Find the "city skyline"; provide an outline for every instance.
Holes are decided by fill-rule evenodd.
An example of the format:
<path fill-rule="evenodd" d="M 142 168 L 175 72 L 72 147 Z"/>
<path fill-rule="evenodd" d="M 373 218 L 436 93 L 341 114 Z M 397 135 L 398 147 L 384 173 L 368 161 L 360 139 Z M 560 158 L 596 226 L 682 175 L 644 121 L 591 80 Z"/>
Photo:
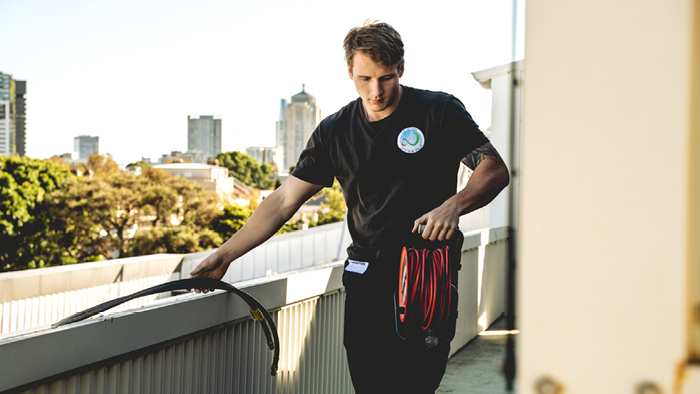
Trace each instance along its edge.
<path fill-rule="evenodd" d="M 406 52 L 406 72 L 400 82 L 408 86 L 450 92 L 460 99 L 483 129 L 490 124 L 491 94 L 476 83 L 470 73 L 513 61 L 511 47 L 512 1 L 436 1 L 427 9 L 417 2 L 404 4 L 402 13 L 393 5 L 359 0 L 350 10 L 335 9 L 317 1 L 233 4 L 229 2 L 203 1 L 194 6 L 184 3 L 163 1 L 106 3 L 83 1 L 52 2 L 7 0 L 0 3 L 0 34 L 8 38 L 21 29 L 24 33 L 7 42 L 6 56 L 0 59 L 0 71 L 29 82 L 26 153 L 29 157 L 44 158 L 71 151 L 72 138 L 77 135 L 100 135 L 101 150 L 122 164 L 186 149 L 187 127 L 181 119 L 190 114 L 217 114 L 226 119 L 222 137 L 222 151 L 242 151 L 251 146 L 275 146 L 275 126 L 279 118 L 280 98 L 292 96 L 302 84 L 318 98 L 324 118 L 358 97 L 348 75 L 341 43 L 348 30 L 369 18 L 390 22 L 403 36 Z M 522 58 L 522 45 L 518 44 L 516 58 Z M 70 108 L 81 110 L 75 116 Z"/>

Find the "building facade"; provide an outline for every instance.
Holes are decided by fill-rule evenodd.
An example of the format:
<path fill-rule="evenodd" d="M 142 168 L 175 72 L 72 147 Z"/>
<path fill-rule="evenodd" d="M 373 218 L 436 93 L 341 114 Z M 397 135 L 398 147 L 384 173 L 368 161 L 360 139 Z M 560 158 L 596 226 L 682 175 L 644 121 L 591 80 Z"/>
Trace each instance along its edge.
<path fill-rule="evenodd" d="M 26 156 L 26 101 L 25 97 L 26 91 L 26 81 L 22 81 L 16 80 L 15 97 L 15 106 L 16 110 L 15 119 L 15 145 L 16 153 L 20 156 Z"/>
<path fill-rule="evenodd" d="M 161 158 L 158 159 L 158 164 L 166 164 L 180 162 L 189 163 L 193 163 L 206 164 L 207 158 L 203 152 L 194 150 L 192 151 L 183 152 L 177 151 L 171 151 L 170 154 L 163 154 Z M 182 158 L 182 161 L 178 160 Z"/>
<path fill-rule="evenodd" d="M 99 153 L 99 136 L 92 136 L 82 135 L 74 138 L 74 152 L 77 156 L 77 159 L 87 159 L 90 154 Z"/>
<path fill-rule="evenodd" d="M 282 161 L 280 164 L 280 168 L 279 170 L 286 173 L 288 169 L 284 155 L 284 151 L 286 146 L 286 124 L 284 116 L 285 110 L 287 103 L 287 99 L 280 99 L 280 110 L 279 119 L 275 125 L 275 133 L 276 138 L 275 142 L 276 146 L 282 148 Z"/>
<path fill-rule="evenodd" d="M 302 92 L 292 96 L 291 101 L 285 108 L 282 133 L 278 136 L 278 144 L 284 148 L 284 167 L 287 171 L 291 166 L 295 165 L 311 134 L 321 120 L 321 109 L 316 104 L 316 98 L 305 91 L 305 85 L 302 85 Z"/>
<path fill-rule="evenodd" d="M 9 100 L 0 99 L 0 155 L 12 156 L 15 152 L 14 147 L 14 125 L 11 120 L 10 111 L 11 105 Z"/>
<path fill-rule="evenodd" d="M 199 151 L 203 152 L 206 158 L 215 158 L 221 152 L 222 130 L 222 121 L 220 117 L 207 115 L 190 115 L 188 118 L 188 151 Z"/>
<path fill-rule="evenodd" d="M 162 164 L 153 166 L 153 168 L 163 170 L 174 176 L 180 176 L 189 180 L 195 184 L 202 187 L 206 192 L 216 193 L 223 199 L 229 201 L 233 201 L 235 197 L 234 177 L 229 177 L 229 170 L 225 167 L 194 163 L 173 163 L 171 164 Z"/>
<path fill-rule="evenodd" d="M 246 154 L 256 160 L 260 165 L 265 164 L 270 164 L 273 169 L 273 176 L 279 174 L 283 169 L 285 173 L 286 171 L 284 167 L 284 146 L 278 146 L 276 147 L 252 147 L 246 148 Z"/>
<path fill-rule="evenodd" d="M 16 154 L 23 156 L 25 155 L 25 121 L 26 117 L 25 112 L 25 105 L 26 81 L 17 81 L 11 75 L 0 72 L 0 154 L 9 156 Z"/>

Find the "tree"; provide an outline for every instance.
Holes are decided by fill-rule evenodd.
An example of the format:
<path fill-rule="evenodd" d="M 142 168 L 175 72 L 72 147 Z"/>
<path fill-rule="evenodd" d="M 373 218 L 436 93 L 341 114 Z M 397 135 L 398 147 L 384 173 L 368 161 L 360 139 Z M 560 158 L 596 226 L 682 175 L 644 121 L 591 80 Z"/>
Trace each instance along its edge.
<path fill-rule="evenodd" d="M 246 185 L 263 190 L 271 190 L 274 186 L 274 182 L 272 178 L 272 167 L 268 164 L 259 165 L 256 160 L 249 156 L 240 152 L 232 151 L 219 153 L 216 158 L 219 162 L 221 166 L 228 168 L 231 176 L 235 177 Z"/>
<path fill-rule="evenodd" d="M 97 153 L 90 154 L 87 161 L 88 166 L 93 172 L 95 177 L 100 178 L 108 178 L 115 175 L 119 174 L 121 171 L 117 163 L 112 158 L 111 154 L 107 153 L 103 155 Z"/>
<path fill-rule="evenodd" d="M 137 234 L 132 241 L 132 254 L 139 255 L 158 253 L 190 253 L 218 247 L 223 241 L 220 235 L 209 229 L 204 229 L 196 230 L 190 227 L 184 226 L 182 227 L 157 229 Z"/>
<path fill-rule="evenodd" d="M 185 178 L 175 177 L 161 170 L 147 168 L 141 176 L 114 170 L 112 157 L 93 157 L 93 164 L 97 163 L 97 173 L 93 179 L 77 177 L 52 161 L 0 156 L 0 271 L 15 270 L 81 262 L 161 252 L 182 253 L 196 252 L 222 244 L 222 237 L 208 227 L 220 211 L 218 197 L 215 193 L 208 193 Z"/>
<path fill-rule="evenodd" d="M 222 239 L 208 228 L 210 222 L 218 213 L 217 197 L 213 194 L 206 193 L 202 188 L 181 177 L 174 177 L 162 170 L 150 169 L 138 176 L 130 173 L 120 173 L 106 179 L 79 179 L 73 182 L 67 190 L 53 193 L 49 211 L 56 225 L 51 237 L 66 250 L 62 262 L 75 262 L 164 252 L 185 253 L 200 251 L 220 244 Z M 133 229 L 138 229 L 132 238 Z"/>
<path fill-rule="evenodd" d="M 140 168 L 142 172 L 151 168 L 151 163 L 143 161 L 144 160 L 139 160 L 139 161 L 132 163 L 127 164 L 125 168 L 130 171 L 133 172 L 137 172 L 137 168 L 138 170 Z"/>
<path fill-rule="evenodd" d="M 262 190 L 270 190 L 274 189 L 275 184 L 272 173 L 273 167 L 268 163 L 263 163 L 260 167 L 260 171 L 255 172 L 253 178 L 255 187 Z"/>
<path fill-rule="evenodd" d="M 327 187 L 321 190 L 316 196 L 327 196 L 327 207 L 332 211 L 340 212 L 344 214 L 346 209 L 346 205 L 342 189 L 337 179 L 335 179 L 333 185 L 329 188 Z"/>
<path fill-rule="evenodd" d="M 317 221 L 313 224 L 317 226 L 342 221 L 344 220 L 346 205 L 342 189 L 336 178 L 331 188 L 323 188 L 316 196 L 327 196 L 326 203 L 322 204 L 322 208 L 328 208 L 327 212 L 319 212 Z"/>
<path fill-rule="evenodd" d="M 46 212 L 51 221 L 47 239 L 58 248 L 48 261 L 53 265 L 60 264 L 70 264 L 109 258 L 110 244 L 109 239 L 104 237 L 101 233 L 103 229 L 100 225 L 110 213 L 110 204 L 105 202 L 104 193 L 106 185 L 101 180 L 90 180 L 86 178 L 75 177 L 68 180 L 66 187 L 52 192 L 46 200 Z"/>
<path fill-rule="evenodd" d="M 68 163 L 61 157 L 57 155 L 54 155 L 47 160 L 50 161 L 58 165 L 67 170 L 70 170 L 70 167 Z"/>
<path fill-rule="evenodd" d="M 253 211 L 247 208 L 234 204 L 226 204 L 221 212 L 211 223 L 211 228 L 223 238 L 221 239 L 228 239 L 242 227 L 251 215 Z"/>
<path fill-rule="evenodd" d="M 66 169 L 61 166 L 49 161 L 14 156 L 12 157 L 0 156 L 0 271 L 7 271 L 46 266 L 58 247 L 47 239 L 50 221 L 46 213 L 45 200 L 48 194 L 63 187 L 73 175 Z"/>

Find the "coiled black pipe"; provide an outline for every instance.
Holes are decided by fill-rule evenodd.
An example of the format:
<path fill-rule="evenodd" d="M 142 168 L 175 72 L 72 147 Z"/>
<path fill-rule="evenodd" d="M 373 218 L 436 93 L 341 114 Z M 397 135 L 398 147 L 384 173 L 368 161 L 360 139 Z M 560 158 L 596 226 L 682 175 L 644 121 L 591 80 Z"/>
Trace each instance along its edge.
<path fill-rule="evenodd" d="M 203 289 L 219 289 L 228 291 L 239 296 L 249 305 L 253 319 L 261 323 L 269 348 L 274 351 L 273 361 L 271 368 L 271 375 L 275 376 L 278 368 L 279 358 L 279 338 L 276 326 L 270 315 L 265 308 L 259 301 L 249 294 L 227 283 L 218 280 L 207 278 L 189 278 L 165 283 L 122 297 L 109 301 L 103 303 L 74 314 L 51 325 L 52 329 L 60 326 L 81 321 L 124 303 L 140 297 L 176 290 Z"/>

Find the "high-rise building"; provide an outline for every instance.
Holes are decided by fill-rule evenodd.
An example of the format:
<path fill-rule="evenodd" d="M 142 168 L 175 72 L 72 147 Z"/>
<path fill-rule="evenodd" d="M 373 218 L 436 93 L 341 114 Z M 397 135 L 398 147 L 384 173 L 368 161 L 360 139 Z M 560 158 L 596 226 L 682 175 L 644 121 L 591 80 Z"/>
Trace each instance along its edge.
<path fill-rule="evenodd" d="M 287 105 L 284 110 L 284 116 L 282 132 L 278 134 L 278 146 L 284 146 L 284 166 L 286 170 L 293 165 L 295 165 L 311 134 L 321 120 L 321 110 L 316 104 L 316 98 L 305 91 L 305 85 L 302 85 L 302 92 L 291 97 L 291 103 Z"/>
<path fill-rule="evenodd" d="M 276 176 L 281 172 L 286 172 L 284 167 L 284 149 L 281 145 L 276 147 L 252 147 L 246 148 L 246 154 L 256 160 L 261 165 L 266 163 L 271 165 L 273 169 L 273 175 Z"/>
<path fill-rule="evenodd" d="M 276 135 L 276 141 L 275 143 L 277 147 L 283 147 L 283 155 L 282 162 L 279 164 L 284 167 L 286 165 L 286 161 L 284 155 L 284 147 L 286 147 L 286 123 L 284 120 L 284 114 L 287 101 L 286 99 L 280 99 L 280 110 L 279 119 L 276 123 L 275 127 Z"/>
<path fill-rule="evenodd" d="M 99 153 L 99 136 L 90 136 L 84 135 L 82 136 L 74 137 L 74 152 L 78 159 L 88 159 L 90 154 Z"/>
<path fill-rule="evenodd" d="M 221 152 L 222 130 L 222 121 L 220 117 L 216 116 L 206 116 L 190 115 L 188 118 L 188 151 L 199 151 L 203 152 L 206 158 L 215 158 Z"/>
<path fill-rule="evenodd" d="M 11 75 L 0 72 L 0 154 L 9 155 L 17 154 L 21 156 L 25 156 L 25 105 L 26 81 L 16 81 Z"/>
<path fill-rule="evenodd" d="M 16 83 L 15 99 L 16 105 L 16 153 L 20 156 L 26 156 L 26 101 L 25 97 L 26 91 L 26 81 L 21 81 L 17 80 Z"/>
<path fill-rule="evenodd" d="M 14 154 L 14 141 L 13 122 L 11 121 L 10 110 L 11 106 L 9 100 L 0 99 L 0 155 L 10 156 Z"/>

